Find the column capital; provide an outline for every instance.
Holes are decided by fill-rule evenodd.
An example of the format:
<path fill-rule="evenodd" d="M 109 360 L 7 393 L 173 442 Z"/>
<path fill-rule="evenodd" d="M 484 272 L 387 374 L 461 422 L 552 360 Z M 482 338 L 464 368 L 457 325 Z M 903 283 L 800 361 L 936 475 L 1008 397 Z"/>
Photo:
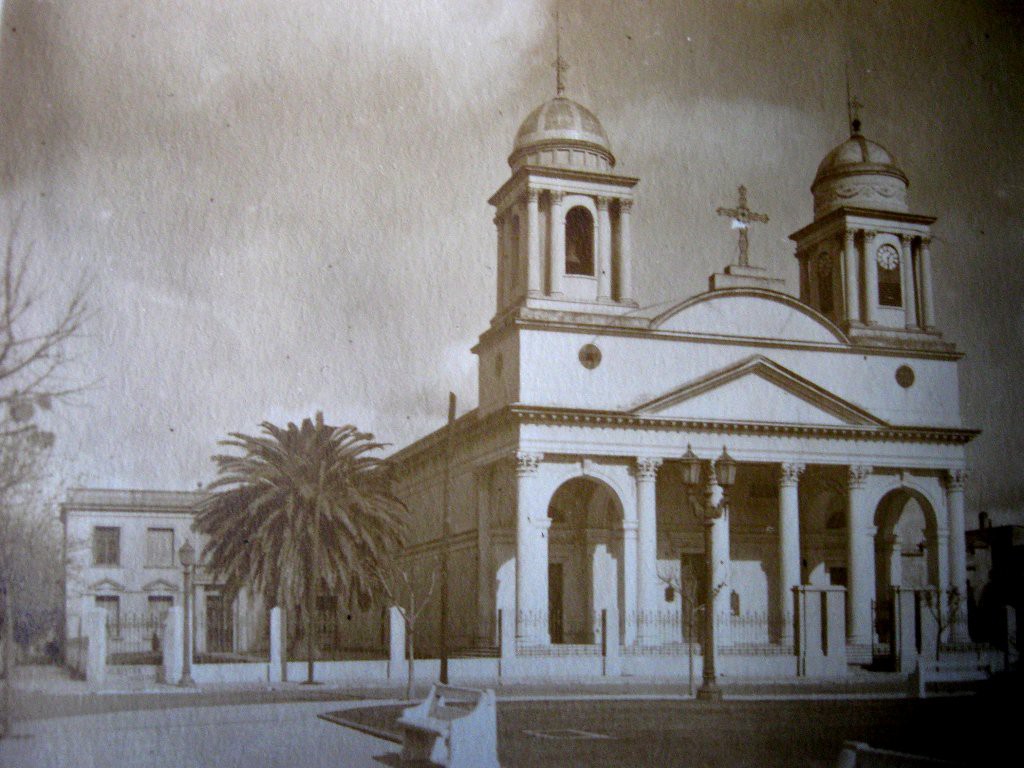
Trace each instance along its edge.
<path fill-rule="evenodd" d="M 879 235 L 879 230 L 870 229 L 866 229 L 862 231 L 866 244 L 870 244 L 873 239 Z"/>
<path fill-rule="evenodd" d="M 538 201 L 540 192 L 537 188 L 532 187 L 528 187 L 526 191 L 524 196 L 529 203 L 535 203 Z"/>
<path fill-rule="evenodd" d="M 932 238 L 929 236 L 920 236 L 919 238 L 921 245 L 925 248 L 929 247 Z"/>
<path fill-rule="evenodd" d="M 907 248 L 910 246 L 913 236 L 909 234 L 905 233 L 899 234 L 899 239 L 903 248 Z"/>
<path fill-rule="evenodd" d="M 628 198 L 620 198 L 618 202 L 619 206 L 620 212 L 628 214 L 632 210 L 633 206 L 633 200 Z"/>
<path fill-rule="evenodd" d="M 857 232 L 856 230 L 845 230 L 843 233 L 842 238 L 845 243 L 852 246 L 854 243 L 856 238 Z"/>
<path fill-rule="evenodd" d="M 966 482 L 969 476 L 968 470 L 962 469 L 950 469 L 945 472 L 943 476 L 943 483 L 947 491 L 963 491 Z"/>
<path fill-rule="evenodd" d="M 638 457 L 636 460 L 635 473 L 638 480 L 643 481 L 654 481 L 658 468 L 663 464 L 663 459 L 655 457 Z"/>
<path fill-rule="evenodd" d="M 517 476 L 522 477 L 535 475 L 544 457 L 544 453 L 533 452 L 517 451 L 515 455 L 516 467 L 516 472 Z"/>
<path fill-rule="evenodd" d="M 806 470 L 806 465 L 802 463 L 787 462 L 780 465 L 779 480 L 781 486 L 793 486 L 797 485 L 800 475 Z"/>
<path fill-rule="evenodd" d="M 848 467 L 847 486 L 851 489 L 864 487 L 866 481 L 872 472 L 872 467 L 865 465 L 852 465 Z"/>
<path fill-rule="evenodd" d="M 554 190 L 548 192 L 550 201 L 554 205 L 561 205 L 562 202 L 565 196 L 565 192 Z"/>
<path fill-rule="evenodd" d="M 597 196 L 595 199 L 596 206 L 599 211 L 607 210 L 610 200 L 610 198 L 606 196 Z"/>

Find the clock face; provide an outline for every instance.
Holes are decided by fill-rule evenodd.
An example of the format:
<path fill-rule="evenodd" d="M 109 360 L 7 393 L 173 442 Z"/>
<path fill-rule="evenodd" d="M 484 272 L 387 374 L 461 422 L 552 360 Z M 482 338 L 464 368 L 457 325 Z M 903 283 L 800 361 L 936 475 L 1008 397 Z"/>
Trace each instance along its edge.
<path fill-rule="evenodd" d="M 877 251 L 876 257 L 878 265 L 887 270 L 894 270 L 898 268 L 900 259 L 898 251 L 891 245 L 887 244 L 881 246 Z"/>

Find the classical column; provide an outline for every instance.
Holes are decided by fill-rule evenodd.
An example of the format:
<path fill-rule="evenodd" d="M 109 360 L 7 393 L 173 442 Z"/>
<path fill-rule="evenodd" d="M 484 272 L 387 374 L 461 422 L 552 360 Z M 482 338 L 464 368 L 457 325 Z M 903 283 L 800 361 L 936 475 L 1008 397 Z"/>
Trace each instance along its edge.
<path fill-rule="evenodd" d="M 497 311 L 499 311 L 504 307 L 505 285 L 507 266 L 504 258 L 505 252 L 504 233 L 504 217 L 501 215 L 496 215 L 493 220 L 496 228 L 497 257 L 496 266 L 496 301 Z"/>
<path fill-rule="evenodd" d="M 905 328 L 912 329 L 918 328 L 916 292 L 915 288 L 914 269 L 911 246 L 911 239 L 910 235 L 902 234 L 900 238 L 902 255 L 901 262 L 901 271 L 905 319 Z"/>
<path fill-rule="evenodd" d="M 623 641 L 624 645 L 630 646 L 635 644 L 637 639 L 637 552 L 638 524 L 636 519 L 623 519 L 622 554 L 623 594 L 624 628 Z"/>
<path fill-rule="evenodd" d="M 865 295 L 864 320 L 867 325 L 877 324 L 877 309 L 879 303 L 877 265 L 874 243 L 877 233 L 869 230 L 863 232 L 862 249 L 864 271 Z"/>
<path fill-rule="evenodd" d="M 562 277 L 565 272 L 565 218 L 563 210 L 564 192 L 550 192 L 549 241 L 548 267 L 549 271 L 549 295 L 562 295 Z"/>
<path fill-rule="evenodd" d="M 871 466 L 849 466 L 847 481 L 848 497 L 847 537 L 847 634 L 848 644 L 870 648 L 872 639 L 871 616 L 871 603 L 875 595 L 875 577 L 872 514 L 866 503 L 865 483 L 871 472 Z"/>
<path fill-rule="evenodd" d="M 948 552 L 949 588 L 958 590 L 959 596 L 959 620 L 952 633 L 954 640 L 967 640 L 967 634 L 967 585 L 964 498 L 964 487 L 967 476 L 966 470 L 957 469 L 947 471 L 944 478 L 948 519 Z"/>
<path fill-rule="evenodd" d="M 860 289 L 858 275 L 858 257 L 856 247 L 856 230 L 846 230 L 843 235 L 844 270 L 845 284 L 845 316 L 848 323 L 852 324 L 861 322 L 860 305 Z"/>
<path fill-rule="evenodd" d="M 931 239 L 923 236 L 920 240 L 919 258 L 921 303 L 923 316 L 922 321 L 925 329 L 934 329 L 935 323 L 930 252 L 929 247 Z"/>
<path fill-rule="evenodd" d="M 526 229 L 527 251 L 527 283 L 528 295 L 534 296 L 542 294 L 541 282 L 542 278 L 540 259 L 539 222 L 538 203 L 539 193 L 537 189 L 529 188 L 527 192 L 527 225 Z"/>
<path fill-rule="evenodd" d="M 609 214 L 609 199 L 605 197 L 596 197 L 598 216 L 597 226 L 598 230 L 598 261 L 597 268 L 598 288 L 597 299 L 607 300 L 611 298 L 611 277 L 612 273 L 611 262 L 612 245 L 611 240 L 611 224 Z"/>
<path fill-rule="evenodd" d="M 662 462 L 661 458 L 641 457 L 636 460 L 635 474 L 638 526 L 638 592 L 637 607 L 639 619 L 639 643 L 644 644 L 652 643 L 654 636 L 652 623 L 658 604 L 656 497 L 656 473 Z"/>
<path fill-rule="evenodd" d="M 516 562 L 517 641 L 530 645 L 549 644 L 547 625 L 547 532 L 543 522 L 548 522 L 545 506 L 537 494 L 537 476 L 543 453 L 516 452 L 517 497 Z"/>
<path fill-rule="evenodd" d="M 798 486 L 799 477 L 805 469 L 805 465 L 798 463 L 783 463 L 780 468 L 779 481 L 779 599 L 780 619 L 782 623 L 781 644 L 787 646 L 793 644 L 793 625 L 792 621 L 793 599 L 793 588 L 800 585 L 799 505 Z"/>
<path fill-rule="evenodd" d="M 712 528 L 712 557 L 714 572 L 712 588 L 716 590 L 710 618 L 720 623 L 716 625 L 716 646 L 721 647 L 731 645 L 730 618 L 731 613 L 730 598 L 730 572 L 731 568 L 729 519 L 730 511 L 726 508 L 720 517 L 714 520 Z M 709 472 L 707 498 L 712 506 L 718 506 L 724 495 L 713 470 Z"/>
<path fill-rule="evenodd" d="M 797 251 L 796 256 L 799 267 L 799 288 L 800 300 L 806 304 L 811 304 L 808 258 L 807 253 L 802 251 Z"/>
<path fill-rule="evenodd" d="M 618 281 L 617 300 L 621 302 L 630 302 L 634 300 L 633 292 L 631 263 L 632 259 L 631 226 L 631 211 L 634 201 L 627 199 L 619 199 L 618 254 L 617 275 Z"/>

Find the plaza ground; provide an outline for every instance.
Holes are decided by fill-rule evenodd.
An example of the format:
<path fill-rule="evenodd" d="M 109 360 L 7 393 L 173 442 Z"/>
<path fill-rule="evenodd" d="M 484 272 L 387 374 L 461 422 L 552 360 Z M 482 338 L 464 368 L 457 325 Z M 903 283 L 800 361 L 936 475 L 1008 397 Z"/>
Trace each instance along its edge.
<path fill-rule="evenodd" d="M 508 685 L 499 688 L 499 755 L 505 768 L 520 766 L 832 766 L 844 739 L 862 740 L 874 746 L 932 756 L 965 765 L 991 765 L 1005 762 L 1016 745 L 1017 691 L 988 687 L 975 695 L 942 696 L 921 700 L 904 698 L 891 678 L 879 678 L 873 694 L 865 682 L 840 686 L 775 686 L 748 684 L 726 687 L 727 701 L 712 705 L 688 699 L 685 684 L 646 681 Z M 44 680 L 17 695 L 13 737 L 0 742 L 0 766 L 31 768 L 38 766 L 218 766 L 397 766 L 398 743 L 323 719 L 326 714 L 388 731 L 399 708 L 396 689 L 350 689 L 302 686 L 213 688 L 185 691 L 168 686 L 89 692 L 73 681 Z"/>

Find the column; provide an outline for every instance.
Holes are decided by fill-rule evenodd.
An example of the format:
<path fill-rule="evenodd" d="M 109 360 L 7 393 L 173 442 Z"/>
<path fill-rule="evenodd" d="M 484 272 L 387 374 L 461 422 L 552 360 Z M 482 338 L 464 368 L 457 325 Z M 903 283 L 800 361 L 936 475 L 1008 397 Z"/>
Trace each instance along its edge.
<path fill-rule="evenodd" d="M 712 524 L 712 550 L 710 554 L 714 568 L 714 578 L 711 587 L 716 590 L 709 618 L 716 621 L 716 646 L 721 647 L 731 645 L 730 618 L 731 614 L 730 599 L 730 572 L 731 566 L 729 521 L 730 513 L 727 508 Z M 707 497 L 712 506 L 718 506 L 725 495 L 712 469 L 708 476 L 709 487 Z"/>
<path fill-rule="evenodd" d="M 805 465 L 798 463 L 783 463 L 780 468 L 779 481 L 780 488 L 779 497 L 779 608 L 782 631 L 780 640 L 783 646 L 791 646 L 793 642 L 793 624 L 792 620 L 793 588 L 800 585 L 799 503 L 798 488 L 799 477 L 805 469 Z"/>
<path fill-rule="evenodd" d="M 916 291 L 915 287 L 914 268 L 911 247 L 911 237 L 905 234 L 900 236 L 902 256 L 901 261 L 901 271 L 905 317 L 905 328 L 912 329 L 918 328 Z"/>
<path fill-rule="evenodd" d="M 638 524 L 636 519 L 623 519 L 622 555 L 623 593 L 624 628 L 623 635 L 623 644 L 628 646 L 635 645 L 637 638 L 637 554 Z"/>
<path fill-rule="evenodd" d="M 548 267 L 549 271 L 549 295 L 562 295 L 562 277 L 565 272 L 565 224 L 563 206 L 564 193 L 558 192 L 550 192 L 549 241 Z"/>
<path fill-rule="evenodd" d="M 597 296 L 599 300 L 611 300 L 611 255 L 612 251 L 611 234 L 611 224 L 609 214 L 609 199 L 605 197 L 597 197 L 596 202 L 598 214 L 597 226 L 598 230 L 598 262 L 597 267 L 598 289 Z"/>
<path fill-rule="evenodd" d="M 871 466 L 850 466 L 847 479 L 848 499 L 847 538 L 847 637 L 849 645 L 860 646 L 870 649 L 872 639 L 871 618 L 871 603 L 875 595 L 874 549 L 873 542 L 874 530 L 871 511 L 867 506 L 865 483 L 871 472 Z"/>
<path fill-rule="evenodd" d="M 862 251 L 864 271 L 865 293 L 864 320 L 867 325 L 877 325 L 878 289 L 877 263 L 874 247 L 874 243 L 877 233 L 873 231 L 867 231 L 863 232 Z"/>
<path fill-rule="evenodd" d="M 798 260 L 799 270 L 799 290 L 800 300 L 806 304 L 811 304 L 810 287 L 810 282 L 808 269 L 808 258 L 806 252 L 797 251 L 796 256 Z"/>
<path fill-rule="evenodd" d="M 883 543 L 888 554 L 889 568 L 889 587 L 902 587 L 902 543 L 900 537 L 895 534 L 886 539 Z"/>
<path fill-rule="evenodd" d="M 504 258 L 505 253 L 504 232 L 504 217 L 500 215 L 496 215 L 493 220 L 496 228 L 496 238 L 497 248 L 496 259 L 496 307 L 499 312 L 504 307 L 505 285 L 507 267 Z"/>
<path fill-rule="evenodd" d="M 619 199 L 618 254 L 617 274 L 618 282 L 617 301 L 622 302 L 634 302 L 631 263 L 632 258 L 631 241 L 631 212 L 633 201 L 628 199 Z"/>
<path fill-rule="evenodd" d="M 948 518 L 949 546 L 949 570 L 950 576 L 949 587 L 958 589 L 961 598 L 966 605 L 966 592 L 967 588 L 964 498 L 964 486 L 967 475 L 966 470 L 947 470 L 944 480 Z"/>
<path fill-rule="evenodd" d="M 860 289 L 858 275 L 858 260 L 856 246 L 856 230 L 846 230 L 843 235 L 844 270 L 845 284 L 845 305 L 846 319 L 849 324 L 859 323 L 861 319 L 860 308 Z"/>
<path fill-rule="evenodd" d="M 526 229 L 527 251 L 527 281 L 528 295 L 536 296 L 542 294 L 541 281 L 541 272 L 539 238 L 539 220 L 538 205 L 539 193 L 537 189 L 529 188 L 527 192 L 527 225 Z"/>
<path fill-rule="evenodd" d="M 935 323 L 930 252 L 929 247 L 931 239 L 923 236 L 920 240 L 919 262 L 920 272 L 920 285 L 922 312 L 923 316 L 922 321 L 925 328 L 929 330 L 934 329 Z"/>
<path fill-rule="evenodd" d="M 658 598 L 656 500 L 656 473 L 662 462 L 660 458 L 643 457 L 637 459 L 635 472 L 638 526 L 638 592 L 637 607 L 639 620 L 639 643 L 650 644 L 655 636 L 652 623 L 659 604 Z"/>
<path fill-rule="evenodd" d="M 543 503 L 537 496 L 538 470 L 544 455 L 539 453 L 516 452 L 517 493 L 516 568 L 517 641 L 529 645 L 544 645 L 549 643 L 547 627 L 547 531 L 540 518 L 549 523 Z"/>

